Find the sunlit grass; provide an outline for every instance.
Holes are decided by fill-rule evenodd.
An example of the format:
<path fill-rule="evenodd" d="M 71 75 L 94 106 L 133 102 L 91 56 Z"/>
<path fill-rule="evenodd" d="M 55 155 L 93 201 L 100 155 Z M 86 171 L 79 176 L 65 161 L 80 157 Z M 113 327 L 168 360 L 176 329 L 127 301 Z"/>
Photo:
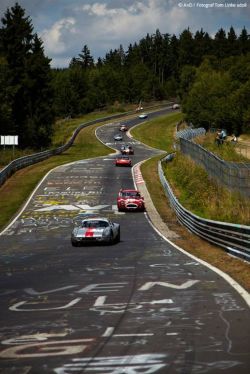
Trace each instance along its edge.
<path fill-rule="evenodd" d="M 136 127 L 131 132 L 134 137 L 139 140 L 152 147 L 170 152 L 173 151 L 173 139 L 175 131 L 176 123 L 182 119 L 182 114 L 180 113 L 168 114 L 170 115 L 160 117 L 151 121 L 148 121 L 143 124 Z"/>
<path fill-rule="evenodd" d="M 112 151 L 108 147 L 97 141 L 95 135 L 95 130 L 99 125 L 91 125 L 80 132 L 76 139 L 75 144 L 65 152 L 59 155 L 51 157 L 48 159 L 41 162 L 20 170 L 15 173 L 12 177 L 8 179 L 0 189 L 0 209 L 1 213 L 0 218 L 0 228 L 3 228 L 10 219 L 18 210 L 34 189 L 37 184 L 48 171 L 57 166 L 67 163 L 82 159 L 91 158 L 108 154 Z"/>
<path fill-rule="evenodd" d="M 250 203 L 242 198 L 238 195 L 233 195 L 225 189 L 220 187 L 209 179 L 205 171 L 201 168 L 196 166 L 194 162 L 178 153 L 175 159 L 171 162 L 167 164 L 163 162 L 163 168 L 176 196 L 185 207 L 200 216 L 217 220 L 223 220 L 229 222 L 249 224 L 250 220 L 249 212 Z M 182 248 L 225 272 L 242 285 L 245 289 L 250 290 L 250 282 L 249 265 L 241 260 L 228 255 L 224 250 L 209 243 L 192 234 L 177 222 L 177 218 L 174 211 L 170 206 L 158 176 L 158 162 L 161 156 L 157 156 L 143 163 L 141 168 L 144 179 L 151 197 L 156 208 L 163 220 L 169 228 L 180 236 L 173 241 Z M 171 152 L 172 144 L 174 140 L 173 135 L 176 123 L 169 117 L 168 128 L 160 126 L 154 121 L 138 127 L 132 131 L 133 135 L 137 132 L 139 140 L 154 147 L 162 142 L 157 137 L 164 137 L 165 150 Z M 150 132 L 154 134 L 154 141 L 149 137 Z M 168 145 L 166 145 L 166 133 L 168 133 Z M 165 119 L 161 118 L 160 122 L 166 123 Z M 147 128 L 143 127 L 147 124 Z"/>
<path fill-rule="evenodd" d="M 199 144 L 204 148 L 213 153 L 222 159 L 226 161 L 233 162 L 249 162 L 249 159 L 240 154 L 236 151 L 237 147 L 234 143 L 230 142 L 230 138 L 222 144 L 221 145 L 217 145 L 215 141 L 216 135 L 213 133 L 208 133 L 204 136 L 200 136 L 194 139 L 195 142 Z"/>
<path fill-rule="evenodd" d="M 241 196 L 240 194 L 231 192 L 223 186 L 218 185 L 216 181 L 210 178 L 206 172 L 202 167 L 196 165 L 192 160 L 177 152 L 176 156 L 172 162 L 168 163 L 163 163 L 163 170 L 168 180 L 171 184 L 181 204 L 186 208 L 196 214 L 204 218 L 215 220 L 248 225 L 250 221 L 250 200 Z"/>
<path fill-rule="evenodd" d="M 250 221 L 250 199 L 244 198 L 240 194 L 231 192 L 224 187 L 219 185 L 216 181 L 209 177 L 206 171 L 189 158 L 177 152 L 173 161 L 162 165 L 167 179 L 172 186 L 176 195 L 183 206 L 195 214 L 208 219 L 243 224 L 248 225 Z M 135 128 L 131 133 L 135 138 L 150 146 L 164 150 L 168 152 L 173 152 L 174 135 L 176 124 L 181 118 L 182 114 L 175 114 L 153 120 Z M 215 152 L 218 148 L 218 153 L 222 159 L 241 161 L 246 160 L 235 151 L 234 145 L 225 143 L 219 147 L 214 143 L 215 134 L 208 134 L 197 139 L 198 143 L 203 145 L 203 147 Z M 161 194 L 160 190 L 151 188 L 151 193 L 156 202 Z M 148 185 L 152 184 L 151 178 L 145 178 Z M 155 178 L 158 176 L 154 176 L 152 188 L 155 185 Z"/>
<path fill-rule="evenodd" d="M 115 114 L 123 113 L 122 109 L 115 111 L 111 107 L 111 109 L 104 111 L 93 112 L 77 118 L 65 120 L 60 120 L 56 121 L 53 127 L 53 134 L 51 146 L 48 148 L 52 149 L 60 146 L 66 143 L 71 137 L 76 128 L 83 123 L 94 120 L 99 118 L 103 118 Z M 4 148 L 6 149 L 0 148 L 0 168 L 2 168 L 8 164 L 13 160 L 24 156 L 36 153 L 44 149 L 37 150 L 31 148 L 22 150 L 17 147 L 13 148 L 9 146 Z M 130 111 L 130 106 L 125 109 Z"/>

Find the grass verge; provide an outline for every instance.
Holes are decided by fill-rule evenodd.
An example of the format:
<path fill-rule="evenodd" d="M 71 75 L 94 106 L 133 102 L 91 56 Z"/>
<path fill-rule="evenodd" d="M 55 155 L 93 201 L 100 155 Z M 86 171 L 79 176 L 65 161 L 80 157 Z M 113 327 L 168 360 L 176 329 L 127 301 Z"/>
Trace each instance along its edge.
<path fill-rule="evenodd" d="M 200 136 L 195 139 L 195 142 L 199 144 L 204 148 L 215 154 L 222 159 L 226 161 L 237 162 L 249 162 L 248 158 L 244 157 L 244 154 L 239 154 L 239 152 L 237 152 L 238 145 L 233 143 L 229 141 L 225 141 L 223 144 L 218 146 L 215 141 L 216 135 L 217 134 L 212 133 L 208 133 L 204 136 Z"/>
<path fill-rule="evenodd" d="M 216 183 L 216 181 L 210 178 L 204 168 L 198 165 L 193 161 L 179 152 L 177 152 L 174 160 L 170 163 L 163 163 L 163 167 L 164 173 L 175 191 L 175 194 L 181 203 L 185 208 L 202 217 L 208 219 L 234 223 L 248 225 L 250 221 L 250 200 L 235 192 L 233 193 L 224 187 Z"/>
<path fill-rule="evenodd" d="M 37 184 L 48 171 L 57 166 L 82 159 L 90 158 L 105 155 L 111 152 L 110 148 L 106 147 L 101 143 L 96 140 L 95 134 L 95 130 L 100 124 L 100 123 L 83 129 L 77 137 L 73 146 L 63 153 L 18 171 L 0 187 L 0 230 L 4 228 L 20 208 L 34 189 Z M 131 105 L 124 108 L 115 106 L 105 111 L 91 113 L 79 118 L 58 121 L 55 125 L 54 132 L 54 136 L 52 142 L 52 148 L 62 145 L 70 138 L 73 132 L 81 123 L 90 121 L 98 118 L 102 118 L 114 114 L 123 113 L 131 110 L 135 110 L 136 105 Z M 7 150 L 0 152 L 0 168 L 9 163 L 13 158 L 13 151 Z M 15 158 L 34 153 L 33 149 L 22 151 L 16 149 L 14 157 Z M 148 103 L 149 107 L 158 103 Z M 134 117 L 132 115 L 125 118 Z"/>
<path fill-rule="evenodd" d="M 64 120 L 60 120 L 55 123 L 53 129 L 53 135 L 52 140 L 51 149 L 58 147 L 64 144 L 69 140 L 73 133 L 76 128 L 82 123 L 112 115 L 112 114 L 116 114 L 123 113 L 120 111 L 112 112 L 111 114 L 109 110 L 107 111 L 100 111 L 87 114 L 82 117 L 72 119 Z M 13 153 L 13 148 L 7 148 L 7 146 L 5 150 L 0 150 L 0 168 L 3 167 L 9 163 L 14 159 L 28 155 L 38 152 L 38 150 L 30 149 L 21 150 L 16 147 Z"/>
<path fill-rule="evenodd" d="M 176 113 L 166 116 L 160 117 L 152 121 L 148 121 L 141 125 L 135 127 L 131 132 L 133 137 L 137 138 L 149 146 L 169 152 L 173 152 L 173 136 L 175 129 L 176 123 L 180 121 L 183 117 L 181 113 Z"/>
<path fill-rule="evenodd" d="M 184 226 L 180 225 L 173 210 L 170 206 L 166 197 L 158 176 L 158 161 L 162 156 L 158 156 L 149 160 L 142 165 L 141 170 L 149 192 L 156 208 L 163 220 L 168 226 L 170 230 L 174 231 L 178 234 L 179 238 L 172 241 L 188 252 L 209 263 L 228 274 L 247 290 L 250 291 L 250 283 L 249 264 L 239 259 L 230 256 L 221 248 L 211 244 L 188 231 Z M 176 118 L 171 115 L 164 119 L 148 122 L 132 130 L 132 135 L 137 139 L 151 146 L 155 147 L 154 138 L 157 139 L 157 144 L 161 143 L 160 138 L 164 138 L 164 145 L 160 148 L 171 152 L 171 146 L 173 142 L 173 135 L 176 123 L 179 121 L 179 117 Z M 179 168 L 183 168 L 181 174 L 186 180 L 190 180 L 190 186 L 183 189 L 180 176 L 180 185 L 176 187 L 172 185 L 176 195 L 184 194 L 183 198 L 195 187 L 192 183 L 193 173 L 196 173 L 195 165 L 192 165 L 192 173 L 189 164 L 184 164 L 182 159 L 175 158 L 175 161 L 168 164 L 171 168 L 176 162 L 175 168 L 171 173 L 172 177 Z M 199 187 L 198 185 L 196 198 L 192 200 L 194 205 L 198 206 L 199 196 Z M 204 190 L 205 192 L 211 182 L 206 180 Z M 203 177 L 198 173 L 200 182 Z M 150 138 L 150 133 L 155 135 Z M 150 144 L 146 143 L 149 138 Z M 171 182 L 168 174 L 167 179 Z M 206 198 L 203 196 L 202 201 Z M 166 124 L 165 129 L 163 123 Z M 190 160 L 186 159 L 187 163 Z M 166 138 L 168 139 L 166 144 Z"/>
<path fill-rule="evenodd" d="M 54 156 L 41 162 L 30 166 L 24 169 L 19 170 L 0 187 L 0 209 L 1 213 L 0 218 L 0 230 L 7 224 L 20 208 L 27 199 L 38 183 L 48 171 L 57 166 L 82 159 L 91 158 L 108 154 L 112 151 L 109 148 L 97 141 L 95 135 L 95 130 L 100 124 L 96 124 L 83 129 L 77 137 L 74 145 L 61 155 Z"/>

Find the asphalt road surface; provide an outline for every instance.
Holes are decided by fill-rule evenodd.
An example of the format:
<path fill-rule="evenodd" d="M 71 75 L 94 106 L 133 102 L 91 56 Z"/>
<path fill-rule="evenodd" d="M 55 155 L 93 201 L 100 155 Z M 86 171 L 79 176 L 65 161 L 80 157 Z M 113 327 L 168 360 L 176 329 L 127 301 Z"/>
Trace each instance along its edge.
<path fill-rule="evenodd" d="M 115 153 L 109 156 L 76 162 L 53 170 L 42 182 L 19 217 L 1 236 L 0 247 L 1 270 L 0 277 L 1 317 L 0 332 L 0 372 L 6 374 L 29 374 L 46 373 L 69 374 L 88 373 L 92 374 L 211 373 L 250 373 L 250 319 L 249 308 L 244 300 L 234 288 L 215 272 L 179 251 L 155 231 L 144 213 L 121 213 L 117 211 L 116 199 L 119 188 L 134 188 L 134 182 L 130 168 L 114 166 Z M 87 214 L 97 212 L 121 224 L 121 242 L 113 245 L 94 245 L 75 248 L 71 246 L 70 237 L 72 229 L 80 211 Z M 113 136 L 119 132 L 119 125 L 114 123 L 98 128 L 97 136 L 106 144 L 119 150 L 121 144 L 128 143 L 134 147 L 133 165 L 157 153 L 157 151 L 124 136 L 123 142 L 113 142 Z M 141 121 L 137 119 L 124 121 L 130 127 Z M 150 114 L 148 119 L 165 112 Z M 136 175 L 137 183 L 141 182 L 140 175 Z"/>

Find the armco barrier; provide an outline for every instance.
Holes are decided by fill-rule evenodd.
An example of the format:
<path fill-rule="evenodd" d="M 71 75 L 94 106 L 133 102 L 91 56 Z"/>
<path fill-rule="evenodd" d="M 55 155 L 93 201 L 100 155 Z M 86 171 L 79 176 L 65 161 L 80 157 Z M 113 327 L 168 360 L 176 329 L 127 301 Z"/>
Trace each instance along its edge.
<path fill-rule="evenodd" d="M 196 128 L 194 129 L 187 129 L 181 130 L 176 133 L 176 138 L 178 139 L 183 138 L 189 140 L 197 136 L 203 135 L 206 134 L 206 130 L 203 128 Z"/>
<path fill-rule="evenodd" d="M 216 155 L 208 151 L 198 144 L 197 144 L 186 138 L 180 137 L 180 149 L 182 153 L 187 155 L 193 159 L 197 163 L 204 167 L 208 174 L 212 177 L 216 178 L 218 182 L 226 187 L 231 190 L 240 192 L 243 196 L 250 197 L 250 163 L 236 162 L 232 162 L 223 160 Z"/>
<path fill-rule="evenodd" d="M 203 128 L 195 128 L 197 129 L 189 128 L 178 131 L 181 124 L 181 122 L 177 124 L 176 139 L 179 139 L 178 148 L 182 153 L 187 155 L 193 159 L 197 163 L 204 167 L 207 173 L 212 177 L 216 178 L 218 182 L 230 190 L 237 191 L 246 197 L 250 197 L 250 163 L 224 161 L 213 153 L 205 149 L 200 145 L 193 142 L 192 139 L 197 136 L 204 135 L 207 131 Z"/>
<path fill-rule="evenodd" d="M 183 207 L 175 196 L 171 188 L 164 175 L 162 168 L 162 161 L 159 161 L 158 166 L 158 171 L 160 179 L 166 195 L 168 198 L 171 206 L 174 210 L 177 216 L 178 220 L 192 232 L 206 240 L 212 243 L 222 247 L 228 252 L 236 256 L 244 259 L 250 262 L 250 226 L 248 226 L 204 219 L 192 213 Z"/>
<path fill-rule="evenodd" d="M 50 157 L 61 153 L 68 149 L 73 143 L 76 137 L 81 130 L 85 127 L 98 123 L 102 122 L 121 118 L 125 116 L 136 114 L 135 110 L 134 111 L 127 112 L 93 120 L 82 124 L 75 130 L 72 136 L 68 142 L 64 145 L 60 147 L 50 150 L 48 150 L 27 156 L 22 157 L 14 160 L 1 170 L 0 175 L 0 186 L 14 173 L 18 170 L 30 165 L 31 165 L 44 160 Z M 155 109 L 163 107 L 166 107 L 172 103 L 166 104 L 161 104 L 154 106 L 147 107 L 145 110 Z"/>

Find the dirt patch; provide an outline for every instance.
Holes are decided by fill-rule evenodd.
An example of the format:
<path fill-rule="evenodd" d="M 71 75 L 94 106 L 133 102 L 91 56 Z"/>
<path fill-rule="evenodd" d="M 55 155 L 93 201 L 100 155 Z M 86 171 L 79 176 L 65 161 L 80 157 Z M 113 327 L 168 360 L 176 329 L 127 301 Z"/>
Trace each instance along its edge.
<path fill-rule="evenodd" d="M 241 140 L 239 137 L 238 142 L 235 148 L 236 152 L 240 154 L 245 157 L 250 159 L 250 141 Z"/>

